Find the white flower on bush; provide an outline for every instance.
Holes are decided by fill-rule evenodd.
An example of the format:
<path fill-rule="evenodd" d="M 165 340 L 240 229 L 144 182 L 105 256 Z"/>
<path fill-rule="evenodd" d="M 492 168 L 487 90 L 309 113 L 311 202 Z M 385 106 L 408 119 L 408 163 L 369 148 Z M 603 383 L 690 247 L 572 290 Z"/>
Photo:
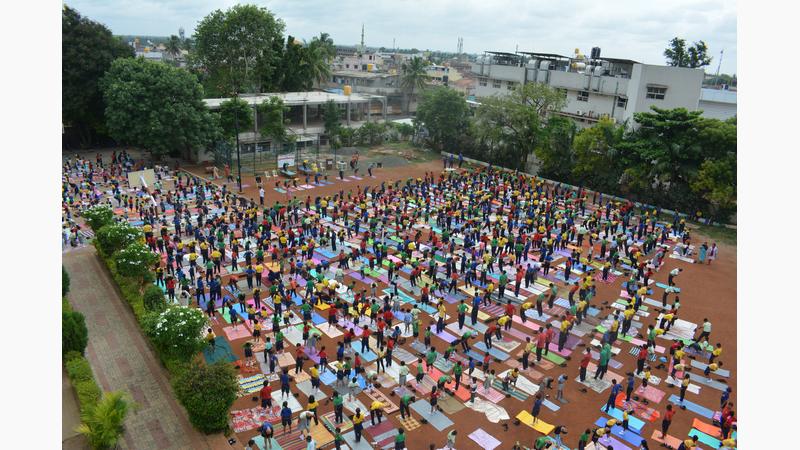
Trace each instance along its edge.
<path fill-rule="evenodd" d="M 188 358 L 194 354 L 201 346 L 203 342 L 203 332 L 208 325 L 207 318 L 199 309 L 175 305 L 165 310 L 160 314 L 154 330 L 151 336 L 156 344 L 164 348 L 172 348 L 176 356 Z"/>

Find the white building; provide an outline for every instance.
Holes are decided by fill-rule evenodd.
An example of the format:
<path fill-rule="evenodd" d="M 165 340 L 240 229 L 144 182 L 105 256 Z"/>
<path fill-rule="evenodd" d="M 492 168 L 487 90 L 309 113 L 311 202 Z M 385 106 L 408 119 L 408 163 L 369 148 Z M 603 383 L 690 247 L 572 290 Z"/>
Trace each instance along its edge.
<path fill-rule="evenodd" d="M 701 96 L 699 104 L 699 109 L 703 110 L 703 115 L 712 118 L 716 118 L 721 120 L 725 120 L 736 115 L 737 107 L 737 92 L 724 89 L 701 88 Z"/>
<path fill-rule="evenodd" d="M 648 112 L 651 106 L 667 109 L 682 107 L 691 110 L 715 107 L 708 117 L 726 118 L 735 113 L 735 97 L 732 108 L 730 102 L 721 102 L 716 98 L 701 102 L 704 70 L 644 64 L 632 60 L 600 57 L 600 48 L 594 48 L 590 57 L 583 56 L 578 51 L 571 57 L 556 54 L 521 52 L 515 53 L 487 52 L 474 63 L 471 70 L 478 78 L 475 94 L 477 98 L 495 95 L 504 95 L 520 83 L 537 82 L 544 83 L 565 93 L 567 101 L 565 106 L 559 113 L 574 120 L 581 126 L 591 126 L 604 117 L 610 117 L 618 123 L 626 121 L 633 125 L 633 113 Z"/>

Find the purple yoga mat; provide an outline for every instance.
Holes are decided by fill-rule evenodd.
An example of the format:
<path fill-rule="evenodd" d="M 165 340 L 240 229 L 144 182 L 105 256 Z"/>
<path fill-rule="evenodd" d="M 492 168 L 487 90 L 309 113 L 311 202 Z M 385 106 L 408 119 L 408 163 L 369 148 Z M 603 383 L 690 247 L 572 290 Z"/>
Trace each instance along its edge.
<path fill-rule="evenodd" d="M 442 339 L 449 343 L 450 343 L 454 342 L 457 338 L 451 334 L 446 331 L 443 330 L 442 332 L 438 333 L 435 335 Z"/>

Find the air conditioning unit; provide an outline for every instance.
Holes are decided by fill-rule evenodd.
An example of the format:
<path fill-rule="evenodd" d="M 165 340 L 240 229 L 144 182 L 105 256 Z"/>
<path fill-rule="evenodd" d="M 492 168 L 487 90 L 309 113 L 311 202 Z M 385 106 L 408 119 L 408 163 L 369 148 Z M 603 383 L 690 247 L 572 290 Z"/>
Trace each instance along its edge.
<path fill-rule="evenodd" d="M 582 116 L 583 114 L 583 112 L 579 110 L 577 112 L 576 110 L 576 115 Z"/>

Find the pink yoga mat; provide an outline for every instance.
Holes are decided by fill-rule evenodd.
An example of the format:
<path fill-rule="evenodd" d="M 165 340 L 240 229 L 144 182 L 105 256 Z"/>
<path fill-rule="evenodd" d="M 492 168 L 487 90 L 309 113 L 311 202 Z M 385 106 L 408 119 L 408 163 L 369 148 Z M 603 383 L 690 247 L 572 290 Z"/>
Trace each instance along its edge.
<path fill-rule="evenodd" d="M 480 428 L 479 428 L 473 432 L 468 437 L 474 441 L 479 444 L 480 447 L 486 450 L 493 450 L 500 446 L 501 442 Z"/>

